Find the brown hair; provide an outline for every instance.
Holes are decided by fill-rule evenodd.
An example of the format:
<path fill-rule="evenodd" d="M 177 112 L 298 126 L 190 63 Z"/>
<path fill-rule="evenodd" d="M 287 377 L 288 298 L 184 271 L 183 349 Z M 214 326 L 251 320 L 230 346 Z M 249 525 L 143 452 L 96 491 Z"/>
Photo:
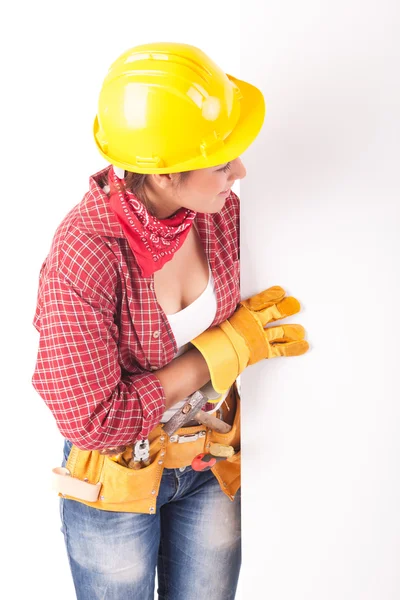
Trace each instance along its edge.
<path fill-rule="evenodd" d="M 126 171 L 125 177 L 122 183 L 126 189 L 132 192 L 144 205 L 150 214 L 154 214 L 153 206 L 151 204 L 145 192 L 145 186 L 150 174 L 143 174 Z M 177 187 L 178 187 L 187 180 L 192 171 L 179 172 L 180 177 L 178 179 Z M 107 173 L 105 173 L 101 182 L 100 180 L 100 185 L 103 187 L 108 184 Z"/>

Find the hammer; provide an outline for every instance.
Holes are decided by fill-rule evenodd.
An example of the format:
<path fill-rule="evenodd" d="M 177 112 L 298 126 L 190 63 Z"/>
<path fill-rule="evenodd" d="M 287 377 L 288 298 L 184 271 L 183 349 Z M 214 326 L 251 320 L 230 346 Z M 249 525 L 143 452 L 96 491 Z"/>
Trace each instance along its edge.
<path fill-rule="evenodd" d="M 220 419 L 200 409 L 211 399 L 199 390 L 190 396 L 180 411 L 174 414 L 164 426 L 163 429 L 168 436 L 172 435 L 181 427 L 192 420 L 195 420 L 209 428 L 221 433 L 226 433 L 231 430 L 231 426 Z"/>

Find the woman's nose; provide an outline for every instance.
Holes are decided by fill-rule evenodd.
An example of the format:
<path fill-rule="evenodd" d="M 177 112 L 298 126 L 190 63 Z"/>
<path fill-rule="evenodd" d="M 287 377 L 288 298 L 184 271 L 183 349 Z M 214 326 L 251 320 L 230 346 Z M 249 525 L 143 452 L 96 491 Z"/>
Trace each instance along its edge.
<path fill-rule="evenodd" d="M 243 163 L 240 158 L 238 158 L 233 161 L 233 165 L 234 167 L 231 172 L 232 173 L 232 177 L 236 180 L 238 179 L 242 179 L 246 176 L 247 172 L 245 167 Z"/>

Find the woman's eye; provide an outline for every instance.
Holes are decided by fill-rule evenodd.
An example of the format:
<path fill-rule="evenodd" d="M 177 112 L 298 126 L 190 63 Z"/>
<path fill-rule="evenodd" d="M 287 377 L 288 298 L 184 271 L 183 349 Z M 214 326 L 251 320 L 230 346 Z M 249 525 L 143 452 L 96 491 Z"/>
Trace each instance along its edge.
<path fill-rule="evenodd" d="M 230 162 L 222 169 L 221 170 L 221 171 L 226 172 L 231 168 L 231 164 Z"/>

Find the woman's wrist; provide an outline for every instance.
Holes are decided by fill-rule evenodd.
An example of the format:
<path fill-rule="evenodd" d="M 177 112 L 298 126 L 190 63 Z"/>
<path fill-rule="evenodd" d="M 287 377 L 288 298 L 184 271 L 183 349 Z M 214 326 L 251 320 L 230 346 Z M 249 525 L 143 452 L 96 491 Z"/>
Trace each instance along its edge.
<path fill-rule="evenodd" d="M 166 408 L 170 407 L 196 391 L 210 380 L 210 373 L 206 361 L 200 352 L 195 348 L 191 348 L 187 352 L 176 358 L 166 366 L 153 373 L 159 380 L 164 390 L 166 401 Z"/>

